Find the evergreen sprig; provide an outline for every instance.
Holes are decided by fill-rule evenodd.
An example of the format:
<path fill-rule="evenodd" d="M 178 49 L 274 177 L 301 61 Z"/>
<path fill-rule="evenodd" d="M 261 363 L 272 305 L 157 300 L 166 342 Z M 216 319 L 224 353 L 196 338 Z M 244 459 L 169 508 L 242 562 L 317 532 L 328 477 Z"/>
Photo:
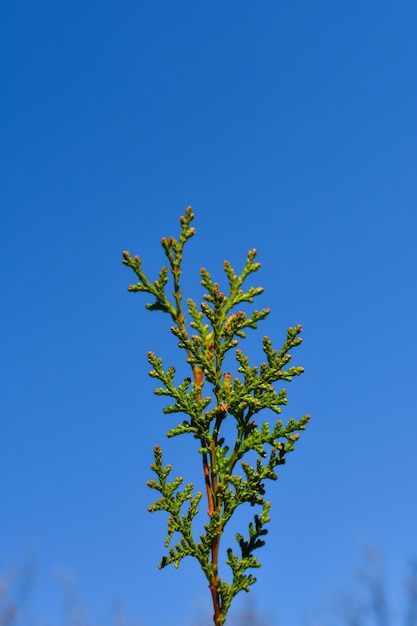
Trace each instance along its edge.
<path fill-rule="evenodd" d="M 194 537 L 202 492 L 193 493 L 193 484 L 189 483 L 181 490 L 183 478 L 179 476 L 169 483 L 170 465 L 163 466 L 160 446 L 154 447 L 154 463 L 150 466 L 157 478 L 148 482 L 149 487 L 158 491 L 162 496 L 148 508 L 152 512 L 162 510 L 168 512 L 167 554 L 162 557 L 160 568 L 172 563 L 177 568 L 184 557 L 189 556 L 197 559 L 208 581 L 213 603 L 215 626 L 225 623 L 228 610 L 234 597 L 242 590 L 247 591 L 257 579 L 248 570 L 259 568 L 260 563 L 253 551 L 263 546 L 269 518 L 270 503 L 265 500 L 265 480 L 277 480 L 276 467 L 284 463 L 310 418 L 306 415 L 298 420 L 291 419 L 284 425 L 280 419 L 271 427 L 267 420 L 258 425 L 254 418 L 266 408 L 279 415 L 287 402 L 287 388 L 276 389 L 274 385 L 290 381 L 304 372 L 303 367 L 289 366 L 291 358 L 290 350 L 301 344 L 301 325 L 289 328 L 283 346 L 275 350 L 269 337 L 264 337 L 262 345 L 265 360 L 258 365 L 251 365 L 249 359 L 238 346 L 249 328 L 254 329 L 271 312 L 267 308 L 249 313 L 239 309 L 239 305 L 251 303 L 263 292 L 263 287 L 244 287 L 248 277 L 260 269 L 260 263 L 255 262 L 256 250 L 249 250 L 242 273 L 237 274 L 228 261 L 223 262 L 229 288 L 224 294 L 205 268 L 200 271 L 201 283 L 206 291 L 200 306 L 190 297 L 187 301 L 188 326 L 183 308 L 181 277 L 184 245 L 196 232 L 190 225 L 195 216 L 188 206 L 180 220 L 181 232 L 178 241 L 172 237 L 160 240 L 169 264 L 162 267 L 156 280 L 150 281 L 144 272 L 140 258 L 123 251 L 123 262 L 135 272 L 139 282 L 128 287 L 128 291 L 149 293 L 154 300 L 145 308 L 167 312 L 173 321 L 171 330 L 190 367 L 190 376 L 179 382 L 175 380 L 175 367 L 164 367 L 162 359 L 149 351 L 150 375 L 162 384 L 155 389 L 155 394 L 169 397 L 170 403 L 162 411 L 167 414 L 180 413 L 185 418 L 167 432 L 168 438 L 190 433 L 198 442 L 198 452 L 201 456 L 208 509 L 208 522 L 203 525 L 197 542 Z M 247 539 L 237 532 L 236 538 L 240 554 L 235 554 L 229 546 L 225 561 L 231 572 L 230 583 L 219 574 L 219 555 L 221 538 L 226 526 L 236 509 L 245 504 L 262 507 L 261 514 L 255 514 L 249 525 Z M 235 421 L 235 437 L 228 443 L 222 432 L 222 424 L 226 419 Z M 226 370 L 224 364 L 227 353 L 233 349 L 236 361 L 236 376 Z M 170 547 L 174 535 L 179 536 L 179 541 Z M 204 393 L 207 383 L 210 387 L 210 394 Z M 173 290 L 167 294 L 168 283 Z"/>

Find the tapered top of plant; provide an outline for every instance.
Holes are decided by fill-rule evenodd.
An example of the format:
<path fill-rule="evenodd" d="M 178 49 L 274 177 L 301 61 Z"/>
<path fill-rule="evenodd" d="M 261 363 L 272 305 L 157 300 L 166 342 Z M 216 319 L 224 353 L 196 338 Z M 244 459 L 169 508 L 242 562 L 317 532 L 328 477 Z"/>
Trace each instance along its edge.
<path fill-rule="evenodd" d="M 165 544 L 168 551 L 162 558 L 159 568 L 172 563 L 177 568 L 184 557 L 189 556 L 196 558 L 208 582 L 214 609 L 213 622 L 217 626 L 225 623 L 228 610 L 235 595 L 242 590 L 248 591 L 256 579 L 250 571 L 261 566 L 254 551 L 264 545 L 265 526 L 269 520 L 270 502 L 265 499 L 265 482 L 277 478 L 276 467 L 283 464 L 309 419 L 308 414 L 296 421 L 290 418 L 285 425 L 280 418 L 271 426 L 268 421 L 259 422 L 258 414 L 268 409 L 278 415 L 287 403 L 287 390 L 281 386 L 304 371 L 302 367 L 289 366 L 291 358 L 290 350 L 301 343 L 301 326 L 290 327 L 280 350 L 275 350 L 269 337 L 262 337 L 264 360 L 255 366 L 239 346 L 248 329 L 254 329 L 270 313 L 267 308 L 246 313 L 240 306 L 252 302 L 263 291 L 262 287 L 247 286 L 248 278 L 260 269 L 260 263 L 256 262 L 256 250 L 249 250 L 241 273 L 236 273 L 228 261 L 224 262 L 226 289 L 221 289 L 206 269 L 200 269 L 201 283 L 206 292 L 201 303 L 189 297 L 184 311 L 181 277 L 184 245 L 196 232 L 191 225 L 194 215 L 191 207 L 187 207 L 185 215 L 180 217 L 181 232 L 179 238 L 163 238 L 161 242 L 168 264 L 162 267 L 156 280 L 148 279 L 142 267 L 141 258 L 123 251 L 123 262 L 135 272 L 138 281 L 128 287 L 129 291 L 146 293 L 152 298 L 145 308 L 166 312 L 171 318 L 170 332 L 178 339 L 178 346 L 190 368 L 190 376 L 180 381 L 176 380 L 174 366 L 165 367 L 161 358 L 149 351 L 150 375 L 161 383 L 154 392 L 171 400 L 163 413 L 180 413 L 183 417 L 168 430 L 168 438 L 190 433 L 196 440 L 196 451 L 201 457 L 207 507 L 207 521 L 197 530 L 199 508 L 203 492 L 194 493 L 194 485 L 188 482 L 184 488 L 182 476 L 168 481 L 172 466 L 163 464 L 161 447 L 154 447 L 154 462 L 151 467 L 157 477 L 148 482 L 149 487 L 159 492 L 160 496 L 149 508 L 151 512 L 162 510 L 168 512 L 168 526 Z M 231 569 L 228 579 L 220 571 L 220 545 L 223 532 L 237 508 L 245 504 L 260 507 L 260 514 L 255 513 L 248 527 L 247 536 L 236 533 L 237 552 L 228 546 L 223 561 Z M 225 420 L 232 420 L 235 427 L 232 440 L 228 440 L 222 429 Z M 234 372 L 227 370 L 225 359 L 229 352 L 234 353 L 235 363 Z"/>

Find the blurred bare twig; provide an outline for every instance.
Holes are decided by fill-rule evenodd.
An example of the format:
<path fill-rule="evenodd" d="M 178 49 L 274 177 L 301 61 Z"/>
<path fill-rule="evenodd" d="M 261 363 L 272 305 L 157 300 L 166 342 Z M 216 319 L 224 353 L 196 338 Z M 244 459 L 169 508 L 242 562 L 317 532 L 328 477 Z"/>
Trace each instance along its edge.
<path fill-rule="evenodd" d="M 400 613 L 394 612 L 389 596 L 389 589 L 378 551 L 369 545 L 363 548 L 364 563 L 358 573 L 359 587 L 337 595 L 336 599 L 332 604 L 330 610 L 322 612 L 315 624 L 321 626 L 417 626 L 417 561 L 413 561 L 404 587 L 405 599 L 405 605 Z"/>
<path fill-rule="evenodd" d="M 28 562 L 25 566 L 19 568 L 15 566 L 0 570 L 0 626 L 13 626 L 21 615 L 23 611 L 30 591 L 34 583 L 34 569 L 32 563 Z"/>

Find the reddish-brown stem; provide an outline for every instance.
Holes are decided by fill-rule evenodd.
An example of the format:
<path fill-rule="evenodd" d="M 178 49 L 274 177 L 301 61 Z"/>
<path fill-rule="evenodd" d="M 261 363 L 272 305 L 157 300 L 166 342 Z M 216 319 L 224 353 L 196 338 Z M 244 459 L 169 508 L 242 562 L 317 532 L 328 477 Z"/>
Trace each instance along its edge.
<path fill-rule="evenodd" d="M 218 584 L 218 575 L 210 586 L 210 590 L 211 592 L 214 611 L 213 619 L 215 626 L 220 626 L 220 601 L 217 584 Z"/>
<path fill-rule="evenodd" d="M 210 517 L 214 510 L 213 492 L 212 488 L 211 479 L 209 468 L 209 464 L 208 460 L 207 453 L 203 453 L 203 471 L 207 497 L 208 505 L 208 513 Z M 204 374 L 202 369 L 195 367 L 194 366 L 193 371 L 195 384 L 200 387 L 202 386 L 204 378 Z M 202 399 L 202 392 L 201 389 L 197 397 L 197 401 L 200 402 Z M 205 447 L 206 443 L 202 440 L 201 443 L 202 447 Z"/>
<path fill-rule="evenodd" d="M 214 612 L 213 618 L 215 626 L 220 626 L 220 595 L 218 589 L 218 583 L 219 579 L 218 572 L 218 557 L 220 541 L 220 535 L 217 535 L 215 539 L 211 550 L 213 574 L 209 587 L 211 592 Z M 211 516 L 215 510 L 214 496 L 217 486 L 217 478 L 214 473 L 210 473 L 208 457 L 207 453 L 203 453 L 203 469 L 208 505 L 208 515 Z M 195 384 L 201 387 L 204 379 L 204 373 L 200 368 L 194 367 L 193 370 Z M 202 392 L 200 391 L 197 397 L 197 401 L 202 401 Z M 214 446 L 216 442 L 212 442 L 212 454 L 215 454 Z M 205 442 L 201 441 L 202 446 L 205 447 Z"/>
<path fill-rule="evenodd" d="M 205 483 L 206 487 L 206 491 L 208 503 L 208 513 L 210 517 L 214 511 L 214 506 L 212 489 L 211 480 L 209 469 L 209 465 L 208 460 L 207 453 L 203 453 L 203 470 Z M 201 442 L 203 446 L 205 442 Z"/>
<path fill-rule="evenodd" d="M 210 585 L 210 589 L 212 596 L 213 605 L 214 613 L 213 618 L 215 626 L 220 626 L 220 595 L 218 589 L 219 576 L 218 575 L 218 557 L 220 542 L 220 534 L 215 537 L 212 549 L 212 555 L 213 577 L 212 581 Z"/>

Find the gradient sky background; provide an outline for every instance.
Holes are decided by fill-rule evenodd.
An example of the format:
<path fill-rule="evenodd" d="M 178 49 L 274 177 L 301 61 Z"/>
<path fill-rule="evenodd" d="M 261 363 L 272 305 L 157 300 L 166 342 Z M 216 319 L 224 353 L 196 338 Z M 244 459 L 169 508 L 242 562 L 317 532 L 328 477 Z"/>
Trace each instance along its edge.
<path fill-rule="evenodd" d="M 187 295 L 200 299 L 199 268 L 205 266 L 221 281 L 224 258 L 240 269 L 250 248 L 257 247 L 262 268 L 252 282 L 266 287 L 258 305 L 273 309 L 267 321 L 246 340 L 246 350 L 258 359 L 261 337 L 267 333 L 278 347 L 289 325 L 302 323 L 304 343 L 294 354 L 294 363 L 305 365 L 306 373 L 289 386 L 289 403 L 283 418 L 311 413 L 312 421 L 268 494 L 273 504 L 267 547 L 258 553 L 263 565 L 250 595 L 276 625 L 307 624 L 307 617 L 353 579 L 361 544 L 371 542 L 381 550 L 394 602 L 399 601 L 408 558 L 417 552 L 416 453 L 417 426 L 416 391 L 417 3 L 410 1 L 261 0 L 191 1 L 145 0 L 52 2 L 20 0 L 1 4 L 1 173 L 2 373 L 0 461 L 0 552 L 2 565 L 24 561 L 29 552 L 37 565 L 37 583 L 28 609 L 60 626 L 64 603 L 56 576 L 70 575 L 95 620 L 103 622 L 115 597 L 124 598 L 127 613 L 145 626 L 185 626 L 209 608 L 209 591 L 195 563 L 184 561 L 180 569 L 157 570 L 165 536 L 166 515 L 146 513 L 154 494 L 146 487 L 154 444 L 160 443 L 175 472 L 193 481 L 201 460 L 187 455 L 192 443 L 164 440 L 164 434 L 177 418 L 162 415 L 163 400 L 154 396 L 146 358 L 149 348 L 174 365 L 178 356 L 167 318 L 144 310 L 148 298 L 125 291 L 135 275 L 120 262 L 123 248 L 142 255 L 145 269 L 155 278 L 164 260 L 159 238 L 178 234 L 178 217 L 190 203 L 195 209 L 197 235 L 188 245 L 184 286 Z"/>

